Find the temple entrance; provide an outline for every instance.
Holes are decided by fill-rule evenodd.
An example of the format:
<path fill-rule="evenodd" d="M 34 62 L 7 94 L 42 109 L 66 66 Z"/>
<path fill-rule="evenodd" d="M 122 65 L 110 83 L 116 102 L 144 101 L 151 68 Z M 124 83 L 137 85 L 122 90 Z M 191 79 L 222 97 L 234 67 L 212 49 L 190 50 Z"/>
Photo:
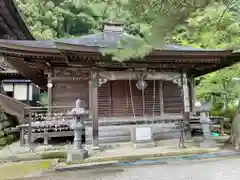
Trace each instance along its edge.
<path fill-rule="evenodd" d="M 180 113 L 182 110 L 182 100 L 180 92 L 180 88 L 179 90 L 174 83 L 170 82 L 162 82 L 159 80 L 147 80 L 146 83 L 148 84 L 145 90 L 139 90 L 136 86 L 137 80 L 118 80 L 114 81 L 109 81 L 98 88 L 99 94 L 99 115 L 102 117 L 109 117 L 144 116 L 157 116 L 161 115 L 161 107 L 165 109 L 165 113 Z M 163 87 L 159 84 L 163 83 Z M 176 89 L 174 93 L 172 89 Z"/>

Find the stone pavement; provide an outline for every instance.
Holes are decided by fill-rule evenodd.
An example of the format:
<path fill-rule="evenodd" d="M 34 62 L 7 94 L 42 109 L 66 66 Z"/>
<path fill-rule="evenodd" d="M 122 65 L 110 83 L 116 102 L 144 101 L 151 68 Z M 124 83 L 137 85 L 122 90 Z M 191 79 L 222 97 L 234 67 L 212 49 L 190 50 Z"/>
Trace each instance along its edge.
<path fill-rule="evenodd" d="M 204 153 L 208 153 L 208 149 L 199 148 L 199 142 L 186 143 L 187 148 L 181 149 L 178 147 L 179 139 L 172 139 L 168 140 L 163 140 L 156 142 L 156 147 L 150 148 L 143 148 L 137 149 L 133 148 L 132 143 L 105 144 L 101 145 L 102 151 L 98 152 L 91 152 L 91 146 L 86 147 L 89 151 L 90 157 L 86 160 L 90 161 L 95 161 L 103 158 L 111 160 L 112 157 L 118 158 L 124 156 L 142 156 L 147 155 L 151 156 L 152 155 L 159 154 L 159 156 L 164 155 L 191 154 L 192 154 L 198 151 L 204 151 Z M 56 146 L 50 145 L 34 145 L 33 152 L 29 153 L 30 148 L 26 147 L 19 147 L 19 142 L 16 143 L 14 143 L 8 147 L 3 148 L 0 152 L 0 160 L 9 160 L 7 159 L 13 160 L 13 158 L 30 156 L 29 157 L 33 156 L 37 158 L 35 159 L 41 158 L 41 153 L 58 152 L 66 152 L 69 146 L 70 145 L 60 145 Z M 219 150 L 215 148 L 211 148 L 210 151 L 214 151 Z"/>
<path fill-rule="evenodd" d="M 156 143 L 156 147 L 148 148 L 141 148 L 135 149 L 132 145 L 132 143 L 124 143 L 117 145 L 114 147 L 107 149 L 109 148 L 104 149 L 102 152 L 98 152 L 92 153 L 88 160 L 93 160 L 97 159 L 106 158 L 128 156 L 134 156 L 149 155 L 149 156 L 157 154 L 162 155 L 188 154 L 192 154 L 194 152 L 205 151 L 207 153 L 208 149 L 203 149 L 198 147 L 198 144 L 194 143 L 186 143 L 187 148 L 181 149 L 178 146 L 179 140 L 177 139 L 172 139 L 170 140 L 163 140 Z M 220 149 L 214 148 L 209 148 L 209 153 L 210 152 L 218 151 Z"/>
<path fill-rule="evenodd" d="M 144 166 L 140 166 L 121 168 L 105 168 L 88 171 L 76 171 L 57 173 L 49 175 L 43 177 L 25 178 L 20 179 L 23 180 L 77 180 L 131 180 L 238 180 L 240 176 L 239 165 L 240 165 L 240 161 L 239 157 L 234 159 L 225 159 L 216 161 L 208 162 L 186 163 L 176 164 L 158 165 Z"/>

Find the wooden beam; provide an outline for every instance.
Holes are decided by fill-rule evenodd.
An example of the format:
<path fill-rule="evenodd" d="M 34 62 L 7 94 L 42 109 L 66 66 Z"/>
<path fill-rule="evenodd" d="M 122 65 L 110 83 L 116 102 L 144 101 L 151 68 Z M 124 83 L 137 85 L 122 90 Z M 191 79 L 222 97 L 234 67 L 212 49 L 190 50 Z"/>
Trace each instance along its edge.
<path fill-rule="evenodd" d="M 51 80 L 53 82 L 76 82 L 89 79 L 89 76 L 81 77 L 82 76 L 78 77 L 50 77 L 49 80 Z"/>
<path fill-rule="evenodd" d="M 136 76 L 136 72 L 132 71 L 106 71 L 99 73 L 99 75 L 102 79 L 103 78 L 110 80 L 124 80 L 133 79 L 137 79 Z M 180 73 L 175 72 L 146 72 L 147 74 L 148 75 L 144 78 L 147 80 L 171 80 L 177 77 L 180 77 Z"/>
<path fill-rule="evenodd" d="M 93 139 L 92 140 L 92 145 L 94 149 L 98 147 L 99 145 L 99 125 L 98 123 L 99 119 L 98 114 L 99 116 L 98 109 L 98 73 L 96 71 L 92 71 L 91 74 L 91 102 L 92 120 L 92 135 Z"/>

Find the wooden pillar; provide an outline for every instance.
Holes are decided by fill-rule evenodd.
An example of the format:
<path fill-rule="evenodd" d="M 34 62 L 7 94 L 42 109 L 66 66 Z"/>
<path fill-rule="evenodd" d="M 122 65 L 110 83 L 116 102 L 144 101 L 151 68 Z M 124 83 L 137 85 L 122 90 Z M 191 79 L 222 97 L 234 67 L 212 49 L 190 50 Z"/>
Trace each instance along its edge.
<path fill-rule="evenodd" d="M 163 115 L 164 113 L 164 108 L 163 97 L 164 99 L 163 94 L 163 81 L 161 80 L 159 80 L 159 95 L 160 109 L 160 115 Z"/>
<path fill-rule="evenodd" d="M 32 146 L 32 114 L 30 110 L 29 111 L 29 115 L 28 130 L 28 144 L 31 149 Z"/>
<path fill-rule="evenodd" d="M 29 100 L 30 98 L 29 94 L 30 90 L 29 92 L 30 84 L 28 82 L 27 87 L 27 93 L 26 91 L 27 95 L 27 104 L 31 103 L 30 102 Z"/>
<path fill-rule="evenodd" d="M 183 111 L 183 119 L 186 124 L 187 124 L 187 128 L 184 132 L 185 138 L 185 140 L 191 140 L 191 136 L 190 121 L 190 109 L 189 92 L 188 83 L 187 74 L 183 72 L 182 74 L 181 72 L 181 78 L 182 90 L 182 94 L 184 106 Z"/>
<path fill-rule="evenodd" d="M 91 74 L 91 104 L 92 122 L 92 143 L 93 149 L 94 149 L 98 148 L 99 144 L 99 128 L 98 119 L 99 121 L 98 112 L 98 76 L 97 72 L 92 71 Z"/>
<path fill-rule="evenodd" d="M 24 134 L 25 136 L 24 132 L 24 128 L 20 128 L 20 145 L 21 147 L 24 146 L 25 142 L 25 139 Z M 26 123 L 25 120 L 25 109 L 23 109 L 23 113 L 20 121 Z"/>
<path fill-rule="evenodd" d="M 53 90 L 52 77 L 52 72 L 51 69 L 48 73 L 48 115 L 49 119 L 51 119 L 52 113 L 52 106 L 51 108 L 52 104 L 52 94 Z"/>
<path fill-rule="evenodd" d="M 192 110 L 192 114 L 196 114 L 196 110 L 195 106 L 196 98 L 195 87 L 195 83 L 194 79 L 191 79 L 190 83 L 191 87 L 191 100 Z"/>
<path fill-rule="evenodd" d="M 91 82 L 92 84 L 91 78 L 90 76 L 89 81 L 89 118 L 92 118 L 92 89 Z"/>

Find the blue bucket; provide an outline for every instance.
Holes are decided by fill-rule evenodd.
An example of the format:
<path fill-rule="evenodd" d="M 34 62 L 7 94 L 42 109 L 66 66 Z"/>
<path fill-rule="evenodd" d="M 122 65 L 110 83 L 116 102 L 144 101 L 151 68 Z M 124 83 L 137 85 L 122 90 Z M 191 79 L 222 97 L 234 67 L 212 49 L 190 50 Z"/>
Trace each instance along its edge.
<path fill-rule="evenodd" d="M 220 133 L 214 132 L 210 133 L 212 134 L 212 136 L 216 137 L 220 136 Z"/>

